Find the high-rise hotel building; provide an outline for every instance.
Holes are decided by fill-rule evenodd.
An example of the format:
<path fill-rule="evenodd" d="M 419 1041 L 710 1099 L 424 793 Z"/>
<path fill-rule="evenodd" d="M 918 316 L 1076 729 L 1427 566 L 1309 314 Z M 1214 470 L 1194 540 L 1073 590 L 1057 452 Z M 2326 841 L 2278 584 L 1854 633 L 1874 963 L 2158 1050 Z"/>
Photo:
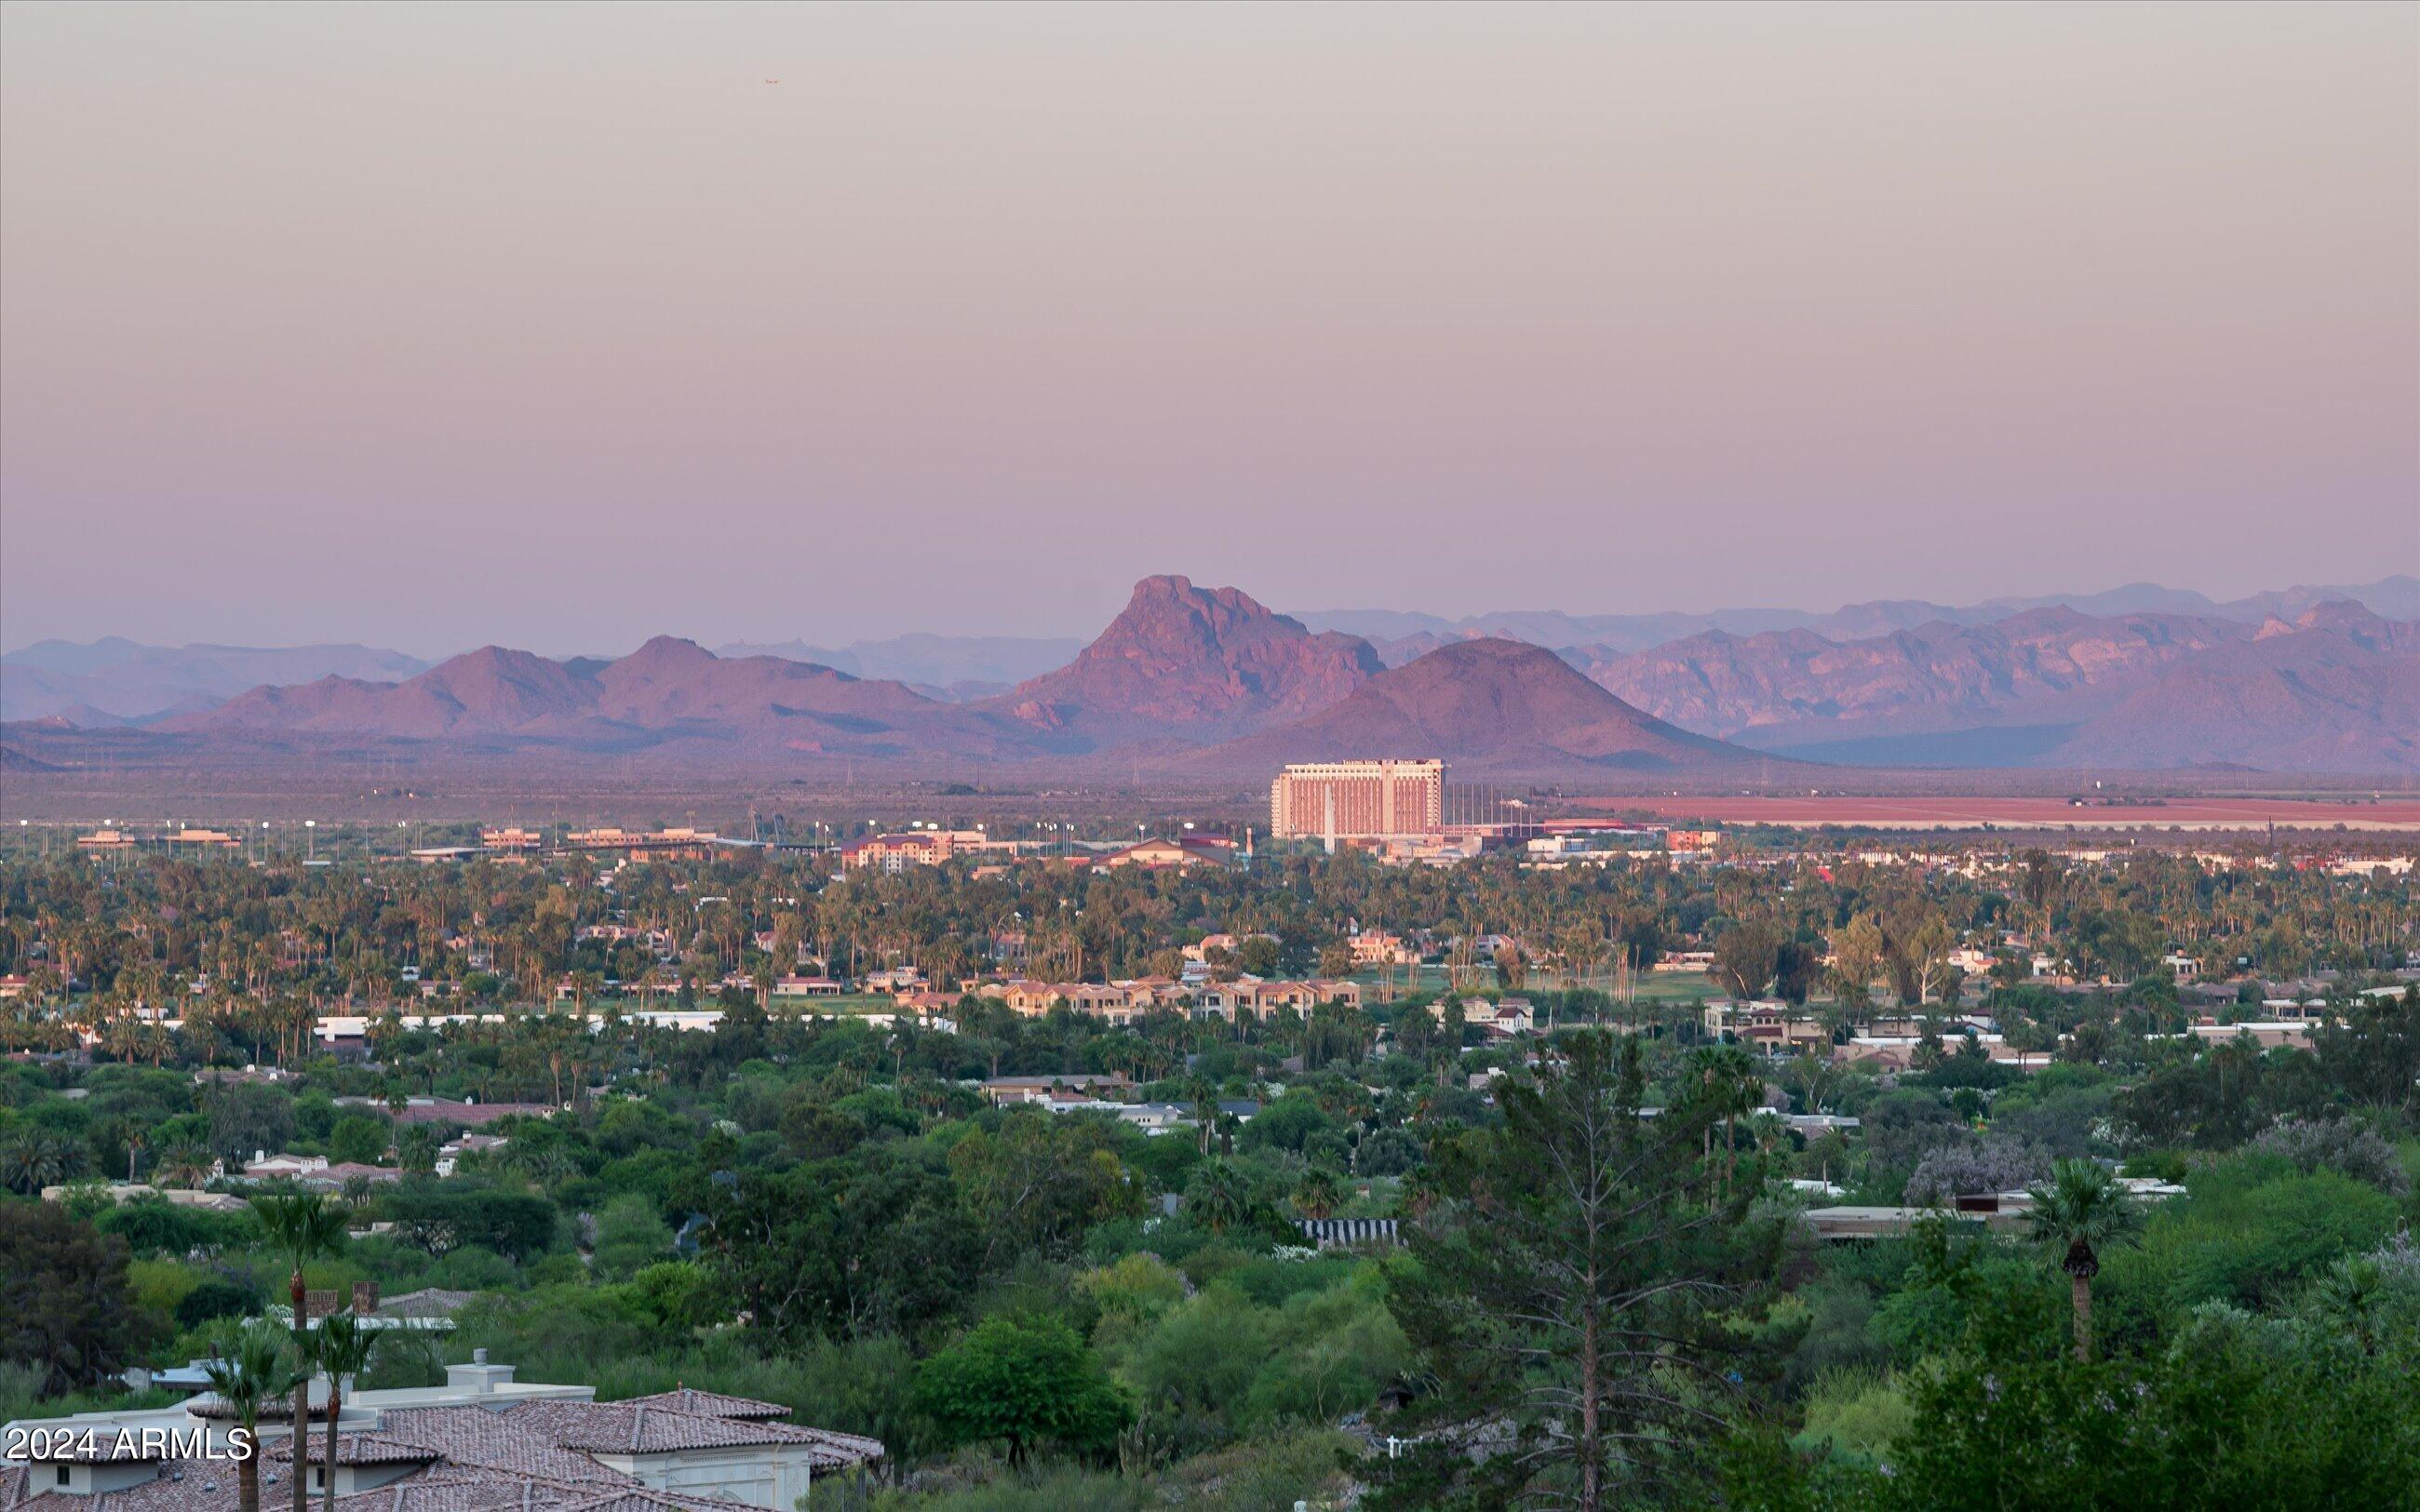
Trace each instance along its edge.
<path fill-rule="evenodd" d="M 1283 768 L 1273 783 L 1271 800 L 1272 833 L 1275 837 L 1328 838 L 1339 840 L 1384 840 L 1438 832 L 1443 819 L 1444 764 L 1433 760 L 1368 760 L 1290 765 Z"/>

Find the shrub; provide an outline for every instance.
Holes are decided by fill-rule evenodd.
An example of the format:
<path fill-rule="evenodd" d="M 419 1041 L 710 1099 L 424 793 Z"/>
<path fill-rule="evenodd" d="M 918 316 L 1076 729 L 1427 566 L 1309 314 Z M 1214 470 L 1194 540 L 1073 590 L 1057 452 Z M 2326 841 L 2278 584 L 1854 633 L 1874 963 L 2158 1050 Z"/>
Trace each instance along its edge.
<path fill-rule="evenodd" d="M 2410 1195 L 2412 1180 L 2393 1144 L 2374 1131 L 2340 1119 L 2313 1121 L 2289 1121 L 2276 1124 L 2257 1136 L 2248 1148 L 2253 1152 L 2282 1157 L 2305 1173 L 2331 1170 L 2366 1183 L 2398 1198 Z"/>
<path fill-rule="evenodd" d="M 219 1319 L 247 1317 L 258 1311 L 265 1299 L 258 1288 L 248 1281 L 223 1273 L 207 1276 L 184 1295 L 175 1305 L 174 1316 L 178 1326 L 189 1331 Z"/>
<path fill-rule="evenodd" d="M 222 1214 L 174 1204 L 161 1197 L 143 1197 L 100 1211 L 93 1223 L 101 1233 L 121 1237 L 134 1255 L 181 1257 L 194 1252 L 209 1253 L 231 1246 L 244 1246 L 257 1240 L 257 1224 L 249 1214 Z"/>
<path fill-rule="evenodd" d="M 1358 1175 L 1378 1177 L 1400 1176 L 1410 1171 L 1420 1163 L 1422 1152 L 1419 1139 L 1406 1130 L 1389 1127 L 1374 1131 L 1366 1136 L 1359 1145 L 1354 1165 Z"/>
<path fill-rule="evenodd" d="M 1922 1156 L 1905 1187 L 1906 1201 L 1918 1206 L 1947 1205 L 1961 1195 L 1998 1193 L 2021 1190 L 2048 1177 L 2051 1163 L 2047 1152 L 2040 1145 L 1994 1135 L 1976 1144 L 1938 1147 Z"/>
<path fill-rule="evenodd" d="M 329 1153 L 332 1160 L 339 1163 L 378 1164 L 383 1157 L 390 1144 L 390 1120 L 382 1116 L 349 1111 L 335 1119 L 328 1134 Z"/>
<path fill-rule="evenodd" d="M 1076 1288 L 1104 1316 L 1125 1316 L 1146 1322 L 1155 1320 L 1183 1301 L 1188 1287 L 1183 1275 L 1148 1252 L 1128 1255 L 1108 1266 L 1080 1273 L 1075 1278 Z"/>
<path fill-rule="evenodd" d="M 1870 1367 L 1851 1366 L 1827 1371 L 1816 1380 L 1808 1393 L 1805 1406 L 1806 1427 L 1802 1442 L 1810 1445 L 1827 1441 L 1836 1447 L 1867 1456 L 1880 1456 L 1913 1426 L 1915 1411 L 1890 1372 Z"/>
<path fill-rule="evenodd" d="M 672 1257 L 673 1234 L 650 1200 L 634 1195 L 616 1197 L 607 1204 L 597 1222 L 598 1236 L 594 1249 L 597 1273 L 607 1279 L 624 1279 L 651 1264 Z"/>
<path fill-rule="evenodd" d="M 516 1279 L 516 1270 L 508 1259 L 483 1246 L 472 1245 L 453 1251 L 431 1266 L 427 1273 L 430 1285 L 448 1288 L 477 1291 L 500 1289 L 512 1286 Z"/>
<path fill-rule="evenodd" d="M 2195 1175 L 2193 1193 L 2153 1210 L 2136 1245 L 2110 1256 L 2104 1263 L 2112 1323 L 2178 1317 L 2204 1302 L 2222 1301 L 2251 1309 L 2271 1305 L 2325 1272 L 2339 1257 L 2373 1249 L 2394 1231 L 2398 1212 L 2392 1197 L 2334 1171 L 2285 1175 L 2265 1180 L 2247 1180 L 2250 1164 L 2238 1158 Z"/>

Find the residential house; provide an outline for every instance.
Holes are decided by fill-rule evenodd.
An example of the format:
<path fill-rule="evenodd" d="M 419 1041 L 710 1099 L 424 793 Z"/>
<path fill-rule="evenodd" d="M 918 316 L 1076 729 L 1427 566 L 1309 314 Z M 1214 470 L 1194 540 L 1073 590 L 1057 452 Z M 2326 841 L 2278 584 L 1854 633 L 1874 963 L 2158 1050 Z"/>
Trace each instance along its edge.
<path fill-rule="evenodd" d="M 1416 964 L 1420 958 L 1419 950 L 1401 935 L 1390 932 L 1361 930 L 1349 934 L 1346 941 L 1354 964 L 1357 968 L 1387 964 Z"/>
<path fill-rule="evenodd" d="M 778 977 L 771 985 L 771 996 L 784 998 L 810 997 L 832 997 L 844 995 L 846 988 L 841 981 L 819 976 L 786 975 Z"/>
<path fill-rule="evenodd" d="M 1114 1072 L 993 1077 L 982 1083 L 983 1096 L 998 1104 L 1047 1103 L 1068 1100 L 1097 1100 L 1120 1098 L 1134 1091 L 1133 1084 L 1124 1074 Z"/>
<path fill-rule="evenodd" d="M 509 1143 L 504 1136 L 467 1133 L 439 1147 L 435 1163 L 435 1173 L 442 1178 L 451 1176 L 464 1157 L 501 1149 Z"/>
<path fill-rule="evenodd" d="M 1701 1026 L 1709 1039 L 1728 1040 L 1770 1055 L 1788 1055 L 1829 1045 L 1830 1033 L 1814 1018 L 1777 1000 L 1738 1001 L 1724 999 L 1707 1003 L 1701 1010 Z"/>
<path fill-rule="evenodd" d="M 1228 866 L 1233 864 L 1235 849 L 1233 841 L 1221 837 L 1188 835 L 1174 839 L 1149 839 L 1109 852 L 1094 858 L 1094 871 L 1104 872 L 1124 867 L 1140 867 L 1149 870 L 1181 869 L 1198 865 Z"/>
<path fill-rule="evenodd" d="M 244 1179 L 255 1180 L 286 1179 L 290 1180 L 328 1170 L 330 1163 L 326 1156 L 287 1153 L 271 1154 L 256 1150 L 254 1159 L 244 1164 L 242 1174 Z"/>
<path fill-rule="evenodd" d="M 1532 1032 L 1536 1026 L 1533 1006 L 1526 997 L 1509 996 L 1493 1000 L 1483 997 L 1472 996 L 1459 999 L 1466 1026 L 1482 1030 L 1492 1039 L 1505 1039 Z M 1445 1017 L 1446 1000 L 1441 998 L 1430 1004 L 1430 1011 L 1441 1023 Z"/>
<path fill-rule="evenodd" d="M 818 1478 L 883 1458 L 879 1441 L 787 1423 L 782 1405 L 683 1390 L 612 1403 L 596 1403 L 592 1387 L 517 1382 L 511 1366 L 489 1364 L 478 1350 L 471 1364 L 448 1366 L 442 1387 L 358 1391 L 345 1397 L 333 1458 L 317 1425 L 298 1445 L 285 1422 L 271 1418 L 260 1424 L 263 1504 L 271 1504 L 296 1476 L 315 1500 L 332 1491 L 341 1512 L 735 1512 L 752 1506 L 782 1512 L 813 1505 Z M 0 1504 L 14 1512 L 237 1512 L 239 1492 L 224 1412 L 208 1394 L 166 1407 L 77 1414 L 39 1425 L 58 1431 L 36 1440 L 10 1423 L 2 1442 L 16 1454 L 0 1470 Z"/>

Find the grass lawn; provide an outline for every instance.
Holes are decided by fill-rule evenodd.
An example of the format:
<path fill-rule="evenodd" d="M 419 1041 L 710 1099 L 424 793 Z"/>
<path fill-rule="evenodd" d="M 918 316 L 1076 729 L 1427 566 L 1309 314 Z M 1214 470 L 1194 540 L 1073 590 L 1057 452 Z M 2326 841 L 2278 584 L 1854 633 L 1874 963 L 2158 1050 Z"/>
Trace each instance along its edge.
<path fill-rule="evenodd" d="M 1701 1001 L 1722 995 L 1706 972 L 1643 973 L 1637 979 L 1637 999 L 1641 1002 L 1668 1003 Z"/>
<path fill-rule="evenodd" d="M 898 1011 L 897 1002 L 888 995 L 855 994 L 833 996 L 773 996 L 768 1012 L 775 1014 L 843 1014 L 846 1015 Z"/>

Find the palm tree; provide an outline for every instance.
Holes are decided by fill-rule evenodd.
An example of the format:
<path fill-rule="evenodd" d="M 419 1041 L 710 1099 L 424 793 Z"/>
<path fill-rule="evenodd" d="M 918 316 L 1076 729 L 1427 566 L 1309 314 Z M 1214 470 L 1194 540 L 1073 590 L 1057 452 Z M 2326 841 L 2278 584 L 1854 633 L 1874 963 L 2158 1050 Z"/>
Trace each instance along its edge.
<path fill-rule="evenodd" d="M 365 1327 L 361 1319 L 349 1311 L 320 1319 L 313 1347 L 315 1364 L 329 1379 L 323 1470 L 322 1512 L 334 1512 L 338 1426 L 345 1381 L 366 1367 L 383 1339 L 380 1332 Z M 297 1453 L 293 1473 L 298 1487 L 302 1483 L 303 1454 Z M 298 1427 L 295 1443 L 307 1444 L 307 1434 Z"/>
<path fill-rule="evenodd" d="M 1305 1218 L 1316 1220 L 1326 1219 L 1342 1201 L 1342 1185 L 1332 1173 L 1313 1167 L 1304 1173 L 1290 1194 L 1290 1201 Z"/>
<path fill-rule="evenodd" d="M 434 1175 L 436 1161 L 443 1140 L 433 1125 L 416 1122 L 405 1126 L 396 1138 L 396 1148 L 401 1167 L 406 1173 Z"/>
<path fill-rule="evenodd" d="M 256 1319 L 215 1342 L 213 1357 L 203 1363 L 203 1370 L 212 1389 L 247 1440 L 239 1458 L 239 1512 L 259 1512 L 257 1421 L 262 1409 L 282 1395 L 290 1384 L 284 1358 L 285 1341 L 273 1324 Z M 297 1486 L 301 1484 L 298 1462 Z"/>
<path fill-rule="evenodd" d="M 1723 1150 L 1722 1181 L 1727 1192 L 1735 1168 L 1736 1148 L 1733 1136 L 1738 1117 L 1756 1111 L 1764 1088 L 1761 1072 L 1748 1052 L 1734 1045 L 1714 1045 L 1698 1050 L 1692 1057 L 1700 1081 L 1700 1093 L 1720 1118 Z M 1711 1123 L 1706 1134 L 1710 1142 L 1714 1134 Z"/>
<path fill-rule="evenodd" d="M 1197 1125 L 1201 1152 L 1205 1156 L 1209 1154 L 1218 1110 L 1216 1086 L 1205 1076 L 1196 1074 L 1187 1079 L 1187 1099 L 1191 1105 Z"/>
<path fill-rule="evenodd" d="M 1247 1177 L 1229 1161 L 1213 1159 L 1198 1166 L 1185 1192 L 1187 1209 L 1195 1221 L 1219 1234 L 1248 1225 L 1252 1215 L 1252 1200 Z"/>
<path fill-rule="evenodd" d="M 298 1357 L 307 1358 L 309 1351 L 304 1268 L 310 1260 L 337 1250 L 346 1234 L 346 1211 L 317 1193 L 256 1197 L 252 1203 L 261 1221 L 270 1248 L 286 1257 L 290 1267 L 289 1293 L 292 1310 L 292 1332 Z M 303 1372 L 294 1381 L 293 1424 L 299 1443 L 306 1433 L 308 1373 Z M 308 1497 L 301 1473 L 293 1475 L 292 1512 L 305 1512 Z"/>
<path fill-rule="evenodd" d="M 162 1151 L 155 1166 L 155 1179 L 173 1186 L 198 1188 L 209 1179 L 212 1161 L 209 1151 L 198 1143 L 183 1142 L 167 1147 Z"/>
<path fill-rule="evenodd" d="M 2379 1321 L 2391 1289 L 2385 1271 L 2375 1256 L 2352 1256 L 2342 1257 L 2314 1288 L 2314 1299 L 2322 1312 L 2347 1329 L 2365 1355 L 2375 1356 L 2379 1348 Z"/>
<path fill-rule="evenodd" d="M 2092 1357 L 2090 1282 L 2100 1269 L 2099 1250 L 2123 1239 L 2136 1218 L 2129 1195 L 2104 1167 L 2086 1159 L 2055 1162 L 2050 1181 L 2029 1189 L 2032 1207 L 2024 1214 L 2031 1235 L 2061 1257 L 2058 1263 L 2071 1278 L 2072 1291 L 2074 1355 L 2080 1363 Z"/>
<path fill-rule="evenodd" d="M 27 1196 L 38 1195 L 43 1187 L 59 1182 L 67 1174 L 68 1161 L 64 1146 L 54 1136 L 24 1130 L 12 1136 L 5 1148 L 0 1149 L 0 1178 L 9 1189 Z"/>

